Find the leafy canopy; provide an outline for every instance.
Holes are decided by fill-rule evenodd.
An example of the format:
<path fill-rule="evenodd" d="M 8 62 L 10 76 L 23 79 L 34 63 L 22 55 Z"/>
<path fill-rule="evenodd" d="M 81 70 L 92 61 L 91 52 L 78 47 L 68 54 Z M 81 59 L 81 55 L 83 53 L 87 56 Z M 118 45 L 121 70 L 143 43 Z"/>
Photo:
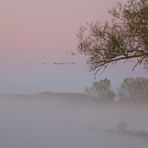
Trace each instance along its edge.
<path fill-rule="evenodd" d="M 106 79 L 102 79 L 104 80 L 96 81 L 93 83 L 93 89 L 94 87 L 97 92 L 98 96 L 99 97 L 104 100 L 113 100 L 114 96 L 115 96 L 115 92 L 111 89 L 111 84 L 110 80 Z"/>
<path fill-rule="evenodd" d="M 125 78 L 125 79 L 122 83 L 120 87 L 119 91 L 118 91 L 121 98 L 121 99 L 125 100 L 125 99 L 129 100 L 133 100 L 134 102 L 134 100 L 139 101 L 148 100 L 148 78 L 138 77 L 136 78 Z"/>
<path fill-rule="evenodd" d="M 134 64 L 133 69 L 138 65 L 142 64 L 145 68 L 146 68 L 148 64 L 148 0 L 128 0 L 127 3 L 123 4 L 124 3 L 118 3 L 117 6 L 110 11 L 109 12 L 112 16 L 112 20 L 108 22 L 103 23 L 99 21 L 82 26 L 78 34 L 78 51 L 82 54 L 87 55 L 89 58 L 88 63 L 90 67 L 90 70 L 98 72 L 101 68 L 105 68 L 111 64 L 114 64 L 118 62 L 118 61 L 125 60 L 135 59 L 135 66 Z"/>

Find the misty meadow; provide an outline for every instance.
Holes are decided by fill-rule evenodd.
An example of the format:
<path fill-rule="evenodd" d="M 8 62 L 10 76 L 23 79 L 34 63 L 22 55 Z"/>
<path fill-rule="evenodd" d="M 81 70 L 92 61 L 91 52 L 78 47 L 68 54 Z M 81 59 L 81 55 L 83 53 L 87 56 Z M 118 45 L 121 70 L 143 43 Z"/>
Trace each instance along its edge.
<path fill-rule="evenodd" d="M 56 0 L 1 0 L 0 3 L 0 104 L 0 148 L 148 148 L 148 0 L 64 0 L 60 1 Z"/>

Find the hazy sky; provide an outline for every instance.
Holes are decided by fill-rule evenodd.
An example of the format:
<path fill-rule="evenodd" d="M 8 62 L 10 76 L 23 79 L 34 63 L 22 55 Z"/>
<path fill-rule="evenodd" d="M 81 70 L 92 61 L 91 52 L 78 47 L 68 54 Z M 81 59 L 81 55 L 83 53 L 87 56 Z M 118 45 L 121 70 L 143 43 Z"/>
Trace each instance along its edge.
<path fill-rule="evenodd" d="M 84 23 L 99 20 L 105 20 L 109 18 L 108 11 L 113 6 L 120 0 L 48 0 L 47 0 L 0 0 L 0 18 L 1 22 L 0 27 L 0 66 L 1 70 L 0 79 L 0 93 L 9 93 L 14 92 L 29 93 L 39 91 L 45 91 L 49 90 L 54 91 L 82 91 L 85 86 L 90 84 L 93 79 L 92 74 L 88 72 L 88 68 L 85 64 L 85 58 L 79 56 L 77 57 L 73 57 L 67 52 L 71 51 L 75 51 L 77 47 L 77 39 L 76 35 L 81 25 L 86 24 Z M 70 62 L 68 61 L 76 62 L 76 65 L 54 66 L 51 62 Z M 117 84 L 118 78 L 114 79 L 115 73 L 108 71 L 98 78 L 105 77 L 111 77 Z M 135 76 L 142 75 L 147 75 L 144 71 L 138 70 L 140 71 L 130 74 Z M 124 76 L 129 74 L 129 71 L 124 71 L 121 76 L 118 75 L 120 81 Z M 120 66 L 116 70 L 120 72 Z M 32 63 L 32 65 L 28 65 L 28 63 Z M 48 64 L 41 64 L 45 62 Z"/>
<path fill-rule="evenodd" d="M 62 53 L 65 54 L 63 51 L 76 48 L 77 42 L 76 35 L 79 29 L 80 25 L 81 25 L 87 22 L 94 21 L 97 19 L 104 20 L 108 15 L 107 10 L 113 6 L 117 0 L 75 0 L 29 0 L 0 0 L 0 16 L 1 20 L 0 35 L 0 42 L 1 40 L 0 48 L 2 53 L 1 56 L 5 58 L 9 58 L 14 56 L 15 58 L 32 56 L 35 57 L 39 55 L 45 55 L 54 53 L 54 54 L 58 55 Z"/>

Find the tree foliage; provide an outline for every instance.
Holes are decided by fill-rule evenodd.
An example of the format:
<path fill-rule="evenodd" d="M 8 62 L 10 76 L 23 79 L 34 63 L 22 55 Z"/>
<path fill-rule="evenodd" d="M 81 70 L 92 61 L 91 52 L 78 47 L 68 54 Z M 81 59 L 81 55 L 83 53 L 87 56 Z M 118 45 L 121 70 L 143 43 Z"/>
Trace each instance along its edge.
<path fill-rule="evenodd" d="M 108 65 L 117 63 L 118 61 L 125 60 L 135 59 L 135 65 L 132 67 L 134 68 L 138 65 L 143 64 L 145 69 L 146 68 L 148 64 L 148 1 L 146 0 L 128 0 L 127 3 L 123 4 L 124 3 L 118 3 L 117 6 L 110 11 L 109 12 L 112 16 L 112 20 L 109 22 L 101 23 L 103 22 L 98 21 L 94 23 L 86 24 L 87 25 L 81 27 L 79 32 L 78 35 L 78 51 L 82 54 L 86 54 L 89 58 L 88 63 L 90 67 L 90 71 L 91 70 L 98 72 L 101 68 L 106 68 Z"/>
<path fill-rule="evenodd" d="M 122 100 L 137 101 L 142 101 L 147 100 L 148 102 L 148 79 L 146 78 L 139 77 L 137 78 L 126 78 L 122 83 L 119 90 L 119 95 Z"/>
<path fill-rule="evenodd" d="M 106 79 L 98 81 L 95 81 L 93 84 L 93 89 L 94 87 L 97 92 L 98 96 L 98 97 L 104 100 L 112 100 L 115 95 L 115 94 L 111 89 L 111 84 L 110 80 Z"/>

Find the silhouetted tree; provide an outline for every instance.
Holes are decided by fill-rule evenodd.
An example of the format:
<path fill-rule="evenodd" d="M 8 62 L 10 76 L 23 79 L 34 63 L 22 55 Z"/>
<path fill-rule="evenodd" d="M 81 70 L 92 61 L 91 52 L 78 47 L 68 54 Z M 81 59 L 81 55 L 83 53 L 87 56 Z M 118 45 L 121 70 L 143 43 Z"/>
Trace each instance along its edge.
<path fill-rule="evenodd" d="M 86 24 L 87 25 L 81 27 L 79 32 L 78 35 L 79 42 L 78 43 L 78 51 L 82 54 L 87 55 L 89 58 L 88 63 L 90 67 L 90 70 L 96 71 L 96 73 L 102 68 L 106 68 L 108 65 L 117 63 L 119 61 L 124 60 L 135 59 L 135 66 L 134 64 L 133 69 L 138 65 L 143 64 L 145 69 L 146 68 L 148 64 L 148 0 L 128 0 L 127 3 L 123 4 L 124 3 L 118 3 L 116 7 L 114 8 L 109 12 L 112 16 L 112 20 L 109 22 L 102 23 L 97 21 L 96 23 Z"/>
<path fill-rule="evenodd" d="M 110 80 L 106 79 L 103 80 L 97 81 L 96 80 L 93 84 L 93 89 L 94 87 L 97 92 L 98 96 L 98 97 L 104 100 L 113 100 L 114 96 L 115 96 L 115 92 L 111 90 L 111 84 Z"/>
<path fill-rule="evenodd" d="M 119 89 L 119 95 L 121 100 L 136 101 L 142 101 L 147 100 L 148 102 L 148 79 L 146 78 L 139 77 L 137 78 L 126 78 L 121 85 Z"/>

